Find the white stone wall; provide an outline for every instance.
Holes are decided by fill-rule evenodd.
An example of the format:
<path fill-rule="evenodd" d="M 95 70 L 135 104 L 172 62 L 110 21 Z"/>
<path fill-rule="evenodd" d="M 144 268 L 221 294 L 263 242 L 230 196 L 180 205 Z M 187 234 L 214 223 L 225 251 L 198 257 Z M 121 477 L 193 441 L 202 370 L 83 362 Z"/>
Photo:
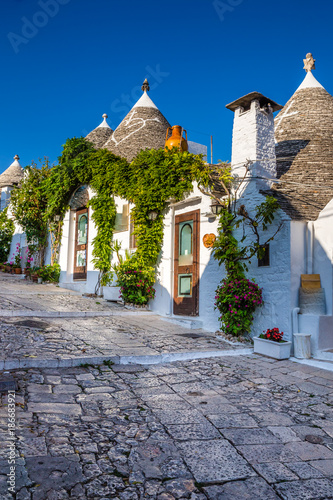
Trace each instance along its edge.
<path fill-rule="evenodd" d="M 258 267 L 258 261 L 256 257 L 253 258 L 248 266 L 248 271 L 247 275 L 249 279 L 254 279 L 257 284 L 263 289 L 263 295 L 264 305 L 255 311 L 252 329 L 252 335 L 256 335 L 269 328 L 277 327 L 284 332 L 285 338 L 290 340 L 292 336 L 291 309 L 291 299 L 290 282 L 291 278 L 290 267 L 290 222 L 285 220 L 282 228 L 270 244 L 270 266 Z M 276 230 L 283 215 L 280 211 L 276 219 L 270 227 L 263 235 L 263 241 L 269 238 Z"/>
<path fill-rule="evenodd" d="M 301 285 L 301 274 L 307 274 L 307 223 L 302 221 L 290 221 L 290 237 L 291 259 L 290 291 L 290 298 L 291 302 L 290 304 L 291 310 L 299 306 L 299 289 Z"/>
<path fill-rule="evenodd" d="M 13 188 L 9 186 L 1 187 L 0 209 L 1 212 L 3 210 L 9 205 L 10 201 L 11 192 Z"/>
<path fill-rule="evenodd" d="M 239 191 L 238 205 L 243 204 L 251 217 L 255 212 L 255 207 L 264 201 L 265 196 L 259 193 L 259 189 L 267 189 L 270 185 L 269 180 L 257 179 L 260 177 L 275 178 L 276 172 L 274 130 L 274 123 L 273 114 L 260 109 L 259 101 L 253 100 L 249 110 L 244 112 L 239 108 L 235 111 L 233 131 L 232 156 L 232 172 L 240 177 L 244 175 L 244 165 L 249 159 L 252 163 L 247 180 Z M 275 233 L 281 221 L 283 221 L 283 227 L 270 244 L 270 265 L 266 267 L 258 267 L 258 262 L 256 256 L 248 265 L 248 279 L 254 279 L 263 290 L 264 305 L 256 310 L 252 330 L 252 335 L 256 335 L 269 328 L 277 327 L 285 333 L 285 338 L 291 338 L 292 333 L 291 314 L 291 257 L 290 246 L 291 238 L 290 219 L 279 209 L 273 223 L 265 233 L 262 233 L 261 244 Z M 240 227 L 236 232 L 238 240 L 242 239 L 244 228 Z M 253 238 L 249 229 L 244 229 L 246 234 Z"/>
<path fill-rule="evenodd" d="M 329 316 L 333 314 L 333 300 L 332 296 L 333 280 L 333 202 L 333 198 L 320 214 L 318 218 L 314 223 L 314 235 L 313 258 L 313 272 L 316 274 L 320 274 L 322 288 L 325 290 L 326 306 L 326 312 Z"/>
<path fill-rule="evenodd" d="M 235 110 L 234 118 L 232 144 L 232 166 L 233 174 L 237 176 L 241 179 L 244 175 L 245 171 L 244 166 L 248 161 L 252 162 L 251 169 L 251 183 L 256 190 L 270 188 L 269 180 L 260 179 L 261 176 L 272 180 L 276 176 L 275 142 L 274 137 L 274 118 L 273 113 L 269 113 L 264 110 L 260 109 L 259 101 L 253 99 L 250 109 L 246 111 L 242 111 L 242 107 Z M 239 191 L 239 197 L 248 187 L 246 182 Z"/>

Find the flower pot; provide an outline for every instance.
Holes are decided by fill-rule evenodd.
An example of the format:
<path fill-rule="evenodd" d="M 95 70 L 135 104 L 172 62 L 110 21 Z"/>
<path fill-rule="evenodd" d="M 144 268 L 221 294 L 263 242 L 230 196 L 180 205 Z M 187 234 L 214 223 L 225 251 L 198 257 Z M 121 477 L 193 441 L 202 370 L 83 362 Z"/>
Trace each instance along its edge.
<path fill-rule="evenodd" d="M 5 271 L 9 273 L 10 273 L 12 268 L 10 267 L 12 266 L 6 266 Z"/>
<path fill-rule="evenodd" d="M 14 273 L 17 274 L 21 274 L 22 271 L 20 267 L 16 267 L 18 268 L 14 268 Z"/>
<path fill-rule="evenodd" d="M 31 277 L 33 282 L 37 283 L 38 281 L 38 275 L 32 275 Z"/>
<path fill-rule="evenodd" d="M 275 342 L 270 340 L 254 337 L 254 353 L 264 355 L 278 360 L 287 359 L 290 357 L 290 354 L 292 342 L 288 341 L 282 342 Z"/>
<path fill-rule="evenodd" d="M 38 284 L 41 284 L 43 280 L 42 277 L 38 277 L 37 280 Z"/>
<path fill-rule="evenodd" d="M 105 300 L 116 301 L 120 300 L 119 295 L 120 297 L 120 287 L 116 286 L 104 286 L 103 289 L 103 297 Z"/>

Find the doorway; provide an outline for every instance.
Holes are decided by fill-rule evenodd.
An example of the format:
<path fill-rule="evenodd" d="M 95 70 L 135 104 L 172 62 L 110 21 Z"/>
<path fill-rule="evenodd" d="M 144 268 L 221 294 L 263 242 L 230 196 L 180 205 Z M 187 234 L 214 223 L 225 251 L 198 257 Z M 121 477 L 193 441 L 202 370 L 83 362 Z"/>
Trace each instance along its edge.
<path fill-rule="evenodd" d="M 86 280 L 87 276 L 87 254 L 88 232 L 88 208 L 83 208 L 76 211 L 75 241 L 74 248 L 74 267 L 73 276 L 74 280 Z"/>
<path fill-rule="evenodd" d="M 175 233 L 174 266 L 174 290 L 173 313 L 176 315 L 197 316 L 199 313 L 199 253 L 200 231 L 200 210 L 195 210 L 175 217 Z"/>

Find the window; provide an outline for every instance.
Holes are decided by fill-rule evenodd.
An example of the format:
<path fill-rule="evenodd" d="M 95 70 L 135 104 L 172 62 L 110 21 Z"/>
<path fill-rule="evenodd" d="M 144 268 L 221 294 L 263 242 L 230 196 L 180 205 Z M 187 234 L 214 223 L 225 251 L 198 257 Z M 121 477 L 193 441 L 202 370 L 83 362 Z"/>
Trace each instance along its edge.
<path fill-rule="evenodd" d="M 270 251 L 269 244 L 264 244 L 266 245 L 261 245 L 260 248 L 264 250 L 264 253 L 261 258 L 258 258 L 258 267 L 265 267 L 270 266 Z"/>
<path fill-rule="evenodd" d="M 129 212 L 129 206 L 128 204 L 124 204 L 122 208 L 122 212 L 117 212 L 116 217 L 114 231 L 115 233 L 120 232 L 126 231 L 128 230 Z"/>

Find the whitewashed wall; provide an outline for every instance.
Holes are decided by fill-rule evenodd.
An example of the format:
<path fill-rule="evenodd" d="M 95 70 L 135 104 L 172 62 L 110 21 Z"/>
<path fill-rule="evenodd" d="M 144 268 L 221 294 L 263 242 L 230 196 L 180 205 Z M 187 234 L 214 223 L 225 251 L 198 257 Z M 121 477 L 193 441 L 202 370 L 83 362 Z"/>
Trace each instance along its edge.
<path fill-rule="evenodd" d="M 332 296 L 333 280 L 333 198 L 320 214 L 318 218 L 314 223 L 313 272 L 319 274 L 321 278 L 321 284 L 325 291 L 326 305 L 326 311 L 328 315 L 332 315 L 333 311 L 333 300 Z"/>
<path fill-rule="evenodd" d="M 244 112 L 241 108 L 236 109 L 234 117 L 232 152 L 232 172 L 242 178 L 245 172 L 244 165 L 249 159 L 252 163 L 247 180 L 239 191 L 241 197 L 238 201 L 238 205 L 244 204 L 250 216 L 254 216 L 256 206 L 263 202 L 265 198 L 258 190 L 270 188 L 270 181 L 258 177 L 274 178 L 276 174 L 274 128 L 274 119 L 273 114 L 260 109 L 259 101 L 255 100 L 251 103 L 250 109 Z M 274 222 L 262 236 L 262 244 L 274 234 L 279 224 L 283 220 L 283 227 L 270 244 L 270 266 L 258 267 L 258 261 L 255 257 L 248 265 L 249 270 L 247 274 L 249 279 L 254 279 L 263 290 L 264 305 L 256 310 L 252 329 L 252 335 L 257 335 L 268 328 L 277 327 L 285 333 L 285 338 L 291 338 L 292 333 L 291 314 L 291 253 L 290 249 L 291 237 L 290 220 L 282 210 L 278 210 Z M 239 241 L 243 235 L 243 226 L 235 232 Z M 251 235 L 248 229 L 245 233 Z"/>

